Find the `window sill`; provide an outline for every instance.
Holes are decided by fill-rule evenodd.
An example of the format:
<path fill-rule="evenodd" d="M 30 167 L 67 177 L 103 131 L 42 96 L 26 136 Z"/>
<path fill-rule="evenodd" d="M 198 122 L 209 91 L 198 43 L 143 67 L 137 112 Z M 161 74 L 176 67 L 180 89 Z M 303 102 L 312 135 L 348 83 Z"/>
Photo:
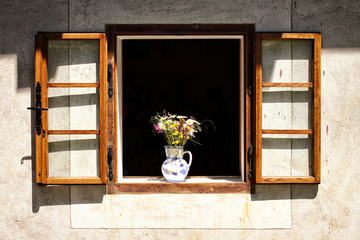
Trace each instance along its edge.
<path fill-rule="evenodd" d="M 122 179 L 118 182 L 107 182 L 107 193 L 111 194 L 132 193 L 136 194 L 143 193 L 250 193 L 250 182 L 243 182 L 240 177 L 219 177 L 189 177 L 182 183 L 169 183 L 162 177 L 127 177 Z"/>

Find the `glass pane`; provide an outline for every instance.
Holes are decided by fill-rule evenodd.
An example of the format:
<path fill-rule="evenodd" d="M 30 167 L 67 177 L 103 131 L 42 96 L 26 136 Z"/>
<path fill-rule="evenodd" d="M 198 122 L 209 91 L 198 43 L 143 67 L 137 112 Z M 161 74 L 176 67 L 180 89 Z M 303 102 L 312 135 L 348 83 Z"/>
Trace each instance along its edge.
<path fill-rule="evenodd" d="M 100 177 L 99 164 L 99 135 L 49 135 L 48 138 L 49 141 L 48 146 L 48 155 L 49 177 Z"/>
<path fill-rule="evenodd" d="M 262 110 L 262 129 L 312 129 L 313 127 L 312 115 L 313 101 L 313 88 L 293 88 L 292 92 L 290 88 L 277 88 L 273 87 L 271 88 L 263 88 L 262 99 L 263 97 Z"/>
<path fill-rule="evenodd" d="M 48 130 L 94 130 L 99 129 L 99 97 L 98 88 L 48 88 Z"/>
<path fill-rule="evenodd" d="M 262 54 L 263 82 L 289 82 L 300 83 L 313 82 L 312 78 L 313 54 L 313 40 L 262 40 Z"/>
<path fill-rule="evenodd" d="M 313 139 L 312 135 L 295 135 L 267 134 L 263 134 L 262 144 L 262 176 L 313 176 Z"/>
<path fill-rule="evenodd" d="M 93 83 L 98 82 L 99 56 L 99 40 L 50 40 L 48 43 L 48 83 Z"/>

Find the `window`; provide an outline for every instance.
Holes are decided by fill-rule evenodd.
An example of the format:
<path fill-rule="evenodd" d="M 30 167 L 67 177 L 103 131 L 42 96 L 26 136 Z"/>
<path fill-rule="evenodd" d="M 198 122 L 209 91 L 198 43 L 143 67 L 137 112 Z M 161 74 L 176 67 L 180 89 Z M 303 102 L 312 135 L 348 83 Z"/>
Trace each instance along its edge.
<path fill-rule="evenodd" d="M 107 184 L 107 193 L 138 192 L 191 193 L 249 192 L 255 190 L 251 186 L 255 183 L 320 183 L 320 34 L 280 34 L 260 33 L 255 35 L 255 26 L 251 24 L 172 25 L 146 24 L 142 25 L 106 25 L 106 33 L 39 33 L 36 38 L 35 81 L 36 127 L 35 131 L 36 157 L 36 182 L 46 184 Z M 165 158 L 161 155 L 164 143 L 160 136 L 152 136 L 149 117 L 164 109 L 173 112 L 211 120 L 215 123 L 216 131 L 209 124 L 209 131 L 198 136 L 204 145 L 192 150 L 194 158 L 189 178 L 185 183 L 171 184 L 163 181 L 159 169 Z"/>
<path fill-rule="evenodd" d="M 105 121 L 106 117 L 106 85 L 106 70 L 106 53 L 105 49 L 106 43 L 105 34 L 67 34 L 39 34 L 36 38 L 36 54 L 35 58 L 36 66 L 35 81 L 36 87 L 36 114 L 37 122 L 35 138 L 36 144 L 36 182 L 46 184 L 98 184 L 105 183 L 106 177 L 105 161 L 106 131 Z"/>
<path fill-rule="evenodd" d="M 320 34 L 290 33 L 282 34 L 258 33 L 256 40 L 256 94 L 256 183 L 320 183 L 320 109 L 321 105 L 320 98 L 321 91 L 320 82 L 320 51 L 321 47 Z"/>
<path fill-rule="evenodd" d="M 118 148 L 123 153 L 118 155 L 118 166 L 118 177 L 141 176 L 162 176 L 158 163 L 165 161 L 164 150 L 165 140 L 161 137 L 154 137 L 149 122 L 150 117 L 164 109 L 170 112 L 193 116 L 199 119 L 210 119 L 203 123 L 203 131 L 196 135 L 202 145 L 187 144 L 186 149 L 194 153 L 194 159 L 188 176 L 243 176 L 243 155 L 239 155 L 239 147 L 243 145 L 244 140 L 240 131 L 244 129 L 244 115 L 243 87 L 243 68 L 240 60 L 243 56 L 243 36 L 206 36 L 202 35 L 172 36 L 131 36 L 117 36 L 117 65 L 118 97 L 118 112 L 119 130 L 117 138 L 119 143 Z"/>
<path fill-rule="evenodd" d="M 110 192 L 125 192 L 135 188 L 140 191 L 179 192 L 222 192 L 231 191 L 235 192 L 248 191 L 251 183 L 247 178 L 247 170 L 246 152 L 250 131 L 246 132 L 245 125 L 250 123 L 247 109 L 250 105 L 246 90 L 251 73 L 248 67 L 253 58 L 254 25 L 110 25 L 106 28 L 109 39 L 109 62 L 113 64 L 115 98 L 114 121 L 117 125 L 117 133 L 112 136 L 115 141 L 117 158 L 115 180 L 113 184 L 108 186 Z M 163 139 L 153 136 L 149 122 L 150 116 L 163 110 L 196 116 L 199 120 L 208 118 L 214 122 L 217 130 L 209 129 L 208 136 L 198 136 L 205 146 L 198 147 L 192 153 L 196 152 L 188 181 L 177 186 L 162 181 L 160 166 L 164 160 Z"/>

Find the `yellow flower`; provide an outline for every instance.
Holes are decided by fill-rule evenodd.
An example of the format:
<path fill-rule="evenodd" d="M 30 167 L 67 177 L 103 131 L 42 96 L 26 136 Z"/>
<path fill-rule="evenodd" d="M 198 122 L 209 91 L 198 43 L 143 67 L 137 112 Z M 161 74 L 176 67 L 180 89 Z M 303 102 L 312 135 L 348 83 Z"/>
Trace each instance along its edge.
<path fill-rule="evenodd" d="M 173 144 L 179 144 L 181 142 L 178 140 L 173 142 L 171 143 Z"/>
<path fill-rule="evenodd" d="M 172 134 L 175 136 L 176 136 L 180 133 L 177 131 L 176 131 Z"/>
<path fill-rule="evenodd" d="M 182 134 L 178 137 L 181 139 L 183 139 L 183 134 Z"/>

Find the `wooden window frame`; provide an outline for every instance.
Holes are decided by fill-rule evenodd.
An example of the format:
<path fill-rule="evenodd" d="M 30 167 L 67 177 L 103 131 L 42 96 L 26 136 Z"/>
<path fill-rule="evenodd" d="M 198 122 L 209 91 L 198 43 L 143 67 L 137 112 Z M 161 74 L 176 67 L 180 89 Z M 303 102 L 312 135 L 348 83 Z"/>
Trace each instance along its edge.
<path fill-rule="evenodd" d="M 256 36 L 256 183 L 263 183 L 267 184 L 274 183 L 320 183 L 321 175 L 321 147 L 320 143 L 321 139 L 321 59 L 321 35 L 318 33 L 257 33 Z M 299 40 L 301 39 L 313 40 L 313 77 L 312 75 L 313 82 L 305 83 L 266 83 L 262 81 L 262 40 Z M 313 88 L 313 129 L 291 130 L 282 130 L 284 129 L 271 130 L 262 128 L 262 87 L 294 87 Z M 262 176 L 262 134 L 306 134 L 313 135 L 313 151 L 314 155 L 313 176 L 291 176 L 287 177 L 279 176 Z"/>
<path fill-rule="evenodd" d="M 41 90 L 43 108 L 48 108 L 47 95 L 47 87 L 99 87 L 100 130 L 47 130 L 47 111 L 42 112 L 42 121 L 43 129 L 40 135 L 35 134 L 36 164 L 36 182 L 44 184 L 106 184 L 106 190 L 107 194 L 130 193 L 249 193 L 255 191 L 254 184 L 293 183 L 320 183 L 320 160 L 321 102 L 321 68 L 320 64 L 321 54 L 321 35 L 317 33 L 255 33 L 255 24 L 141 24 L 137 25 L 126 24 L 122 25 L 106 25 L 106 33 L 44 33 L 36 35 L 35 68 L 35 89 L 38 82 L 43 86 Z M 116 39 L 117 35 L 142 35 L 146 36 L 167 35 L 242 35 L 244 39 L 244 83 L 245 123 L 244 145 L 245 153 L 239 153 L 245 155 L 244 159 L 245 171 L 244 182 L 238 177 L 229 176 L 223 177 L 208 176 L 209 181 L 203 182 L 200 177 L 190 177 L 191 181 L 176 184 L 159 181 L 160 177 L 154 181 L 147 183 L 135 181 L 123 182 L 116 182 L 117 176 L 117 94 Z M 99 83 L 48 83 L 47 68 L 47 40 L 73 40 L 75 39 L 83 40 L 90 39 L 99 39 L 100 43 L 99 66 Z M 314 43 L 314 61 L 313 82 L 305 83 L 262 83 L 262 59 L 261 40 L 267 40 L 296 39 L 312 39 Z M 314 176 L 296 177 L 262 177 L 261 154 L 262 154 L 262 133 L 275 134 L 312 134 L 314 141 Z M 48 134 L 100 134 L 100 177 L 48 177 Z M 293 130 L 272 130 L 262 129 L 261 111 L 262 97 L 262 87 L 301 87 L 314 89 L 313 110 L 313 129 Z M 252 164 L 252 142 L 255 143 L 255 160 Z M 113 96 L 108 95 L 108 88 L 114 88 Z M 112 74 L 112 81 L 108 80 L 107 71 Z M 113 172 L 114 176 L 110 178 L 109 169 Z M 254 179 L 253 169 L 254 163 L 256 172 Z"/>
<path fill-rule="evenodd" d="M 99 88 L 99 130 L 48 130 L 48 115 L 47 111 L 42 111 L 42 128 L 40 136 L 35 133 L 36 173 L 36 182 L 44 184 L 104 184 L 107 178 L 106 175 L 107 169 L 105 152 L 106 142 L 106 126 L 105 122 L 106 116 L 106 98 L 107 94 L 105 85 L 107 76 L 106 75 L 107 44 L 106 35 L 103 33 L 38 33 L 36 37 L 35 66 L 35 90 L 38 83 L 41 83 L 41 100 L 43 108 L 48 108 L 48 88 Z M 48 40 L 99 40 L 99 83 L 48 83 L 47 56 Z M 100 177 L 49 177 L 48 164 L 48 135 L 53 134 L 94 134 L 99 135 L 99 158 Z"/>
<path fill-rule="evenodd" d="M 251 121 L 249 86 L 252 86 L 254 60 L 255 24 L 157 24 L 147 24 L 133 25 L 125 24 L 123 25 L 106 25 L 106 31 L 108 38 L 108 62 L 112 64 L 113 87 L 115 96 L 108 103 L 108 118 L 107 123 L 112 126 L 117 126 L 117 90 L 116 44 L 116 37 L 119 35 L 143 35 L 147 36 L 152 35 L 217 35 L 240 35 L 244 36 L 244 78 L 245 124 L 245 146 L 244 148 L 247 153 L 251 139 L 250 125 Z M 239 181 L 239 177 L 225 177 L 225 181 L 215 181 L 220 179 L 224 179 L 224 177 L 207 177 L 207 179 L 212 179 L 208 182 L 202 182 L 200 177 L 192 177 L 190 181 L 176 184 L 160 181 L 161 177 L 153 182 L 116 182 L 117 176 L 117 131 L 116 127 L 113 127 L 111 134 L 109 131 L 108 138 L 109 144 L 113 146 L 113 153 L 115 161 L 112 162 L 112 169 L 114 169 L 114 179 L 107 182 L 106 192 L 109 194 L 128 193 L 249 193 L 251 189 L 251 180 L 247 178 L 249 171 L 248 154 L 241 153 L 245 155 L 244 159 L 245 171 L 244 181 Z"/>

